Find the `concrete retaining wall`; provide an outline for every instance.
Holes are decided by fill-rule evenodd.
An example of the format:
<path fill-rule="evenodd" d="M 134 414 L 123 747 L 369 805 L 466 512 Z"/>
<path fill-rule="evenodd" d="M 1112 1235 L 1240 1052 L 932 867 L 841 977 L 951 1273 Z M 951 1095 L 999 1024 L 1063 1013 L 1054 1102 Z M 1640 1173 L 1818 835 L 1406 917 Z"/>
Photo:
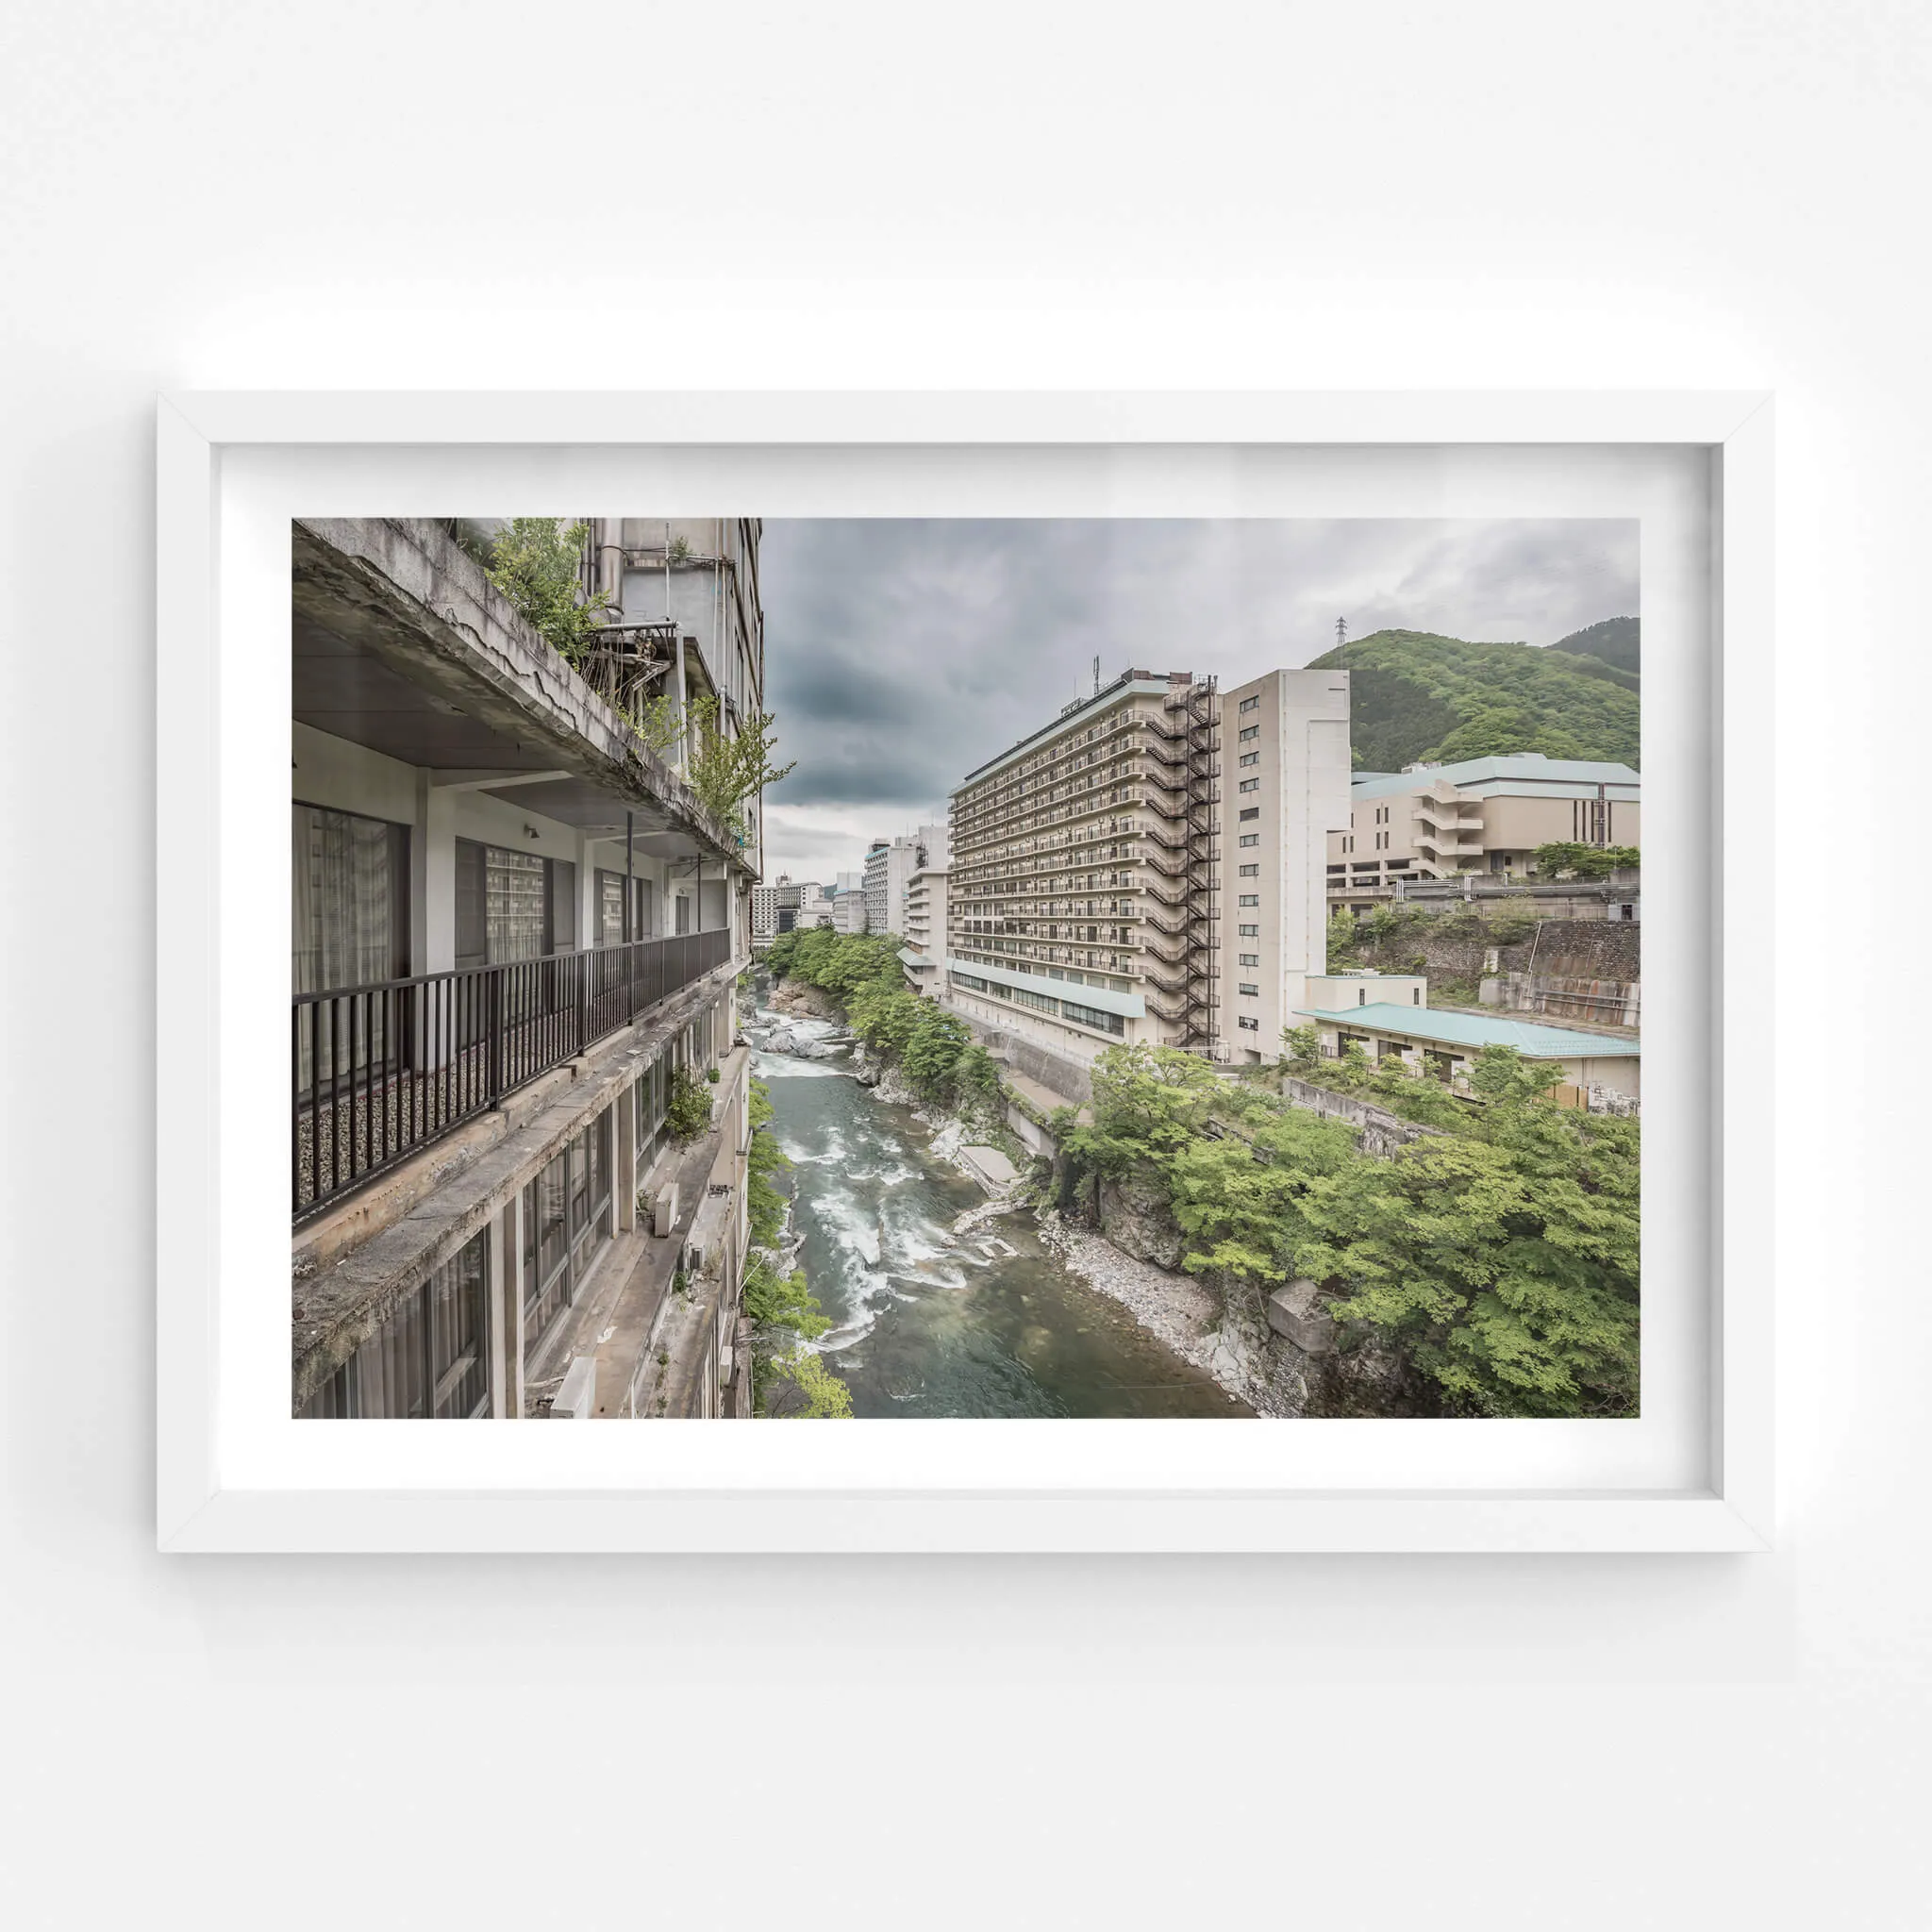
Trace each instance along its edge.
<path fill-rule="evenodd" d="M 1070 1106 L 1090 1106 L 1093 1098 L 1090 1070 L 1080 1063 L 1052 1052 L 1034 1041 L 980 1022 L 955 1005 L 947 1007 L 964 1023 L 988 1052 L 1006 1060 L 1013 1068 L 1065 1097 Z"/>
<path fill-rule="evenodd" d="M 1365 1152 L 1386 1156 L 1398 1146 L 1434 1136 L 1437 1130 L 1408 1121 L 1359 1098 L 1321 1088 L 1287 1074 L 1280 1078 L 1280 1092 L 1291 1105 L 1325 1117 L 1342 1120 L 1357 1128 L 1360 1145 Z"/>

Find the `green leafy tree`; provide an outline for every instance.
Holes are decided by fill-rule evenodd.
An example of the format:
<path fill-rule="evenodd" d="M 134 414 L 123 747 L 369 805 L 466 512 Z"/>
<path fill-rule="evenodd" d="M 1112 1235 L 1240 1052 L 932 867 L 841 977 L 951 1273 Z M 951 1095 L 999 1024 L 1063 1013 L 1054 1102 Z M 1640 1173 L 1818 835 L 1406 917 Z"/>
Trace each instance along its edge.
<path fill-rule="evenodd" d="M 611 601 L 602 591 L 585 596 L 582 585 L 583 546 L 588 534 L 587 525 L 542 517 L 513 518 L 492 541 L 487 573 L 491 583 L 508 598 L 523 618 L 569 662 L 578 663 L 593 632 L 601 626 Z"/>
<path fill-rule="evenodd" d="M 1561 1069 L 1490 1046 L 1470 1064 L 1471 1103 L 1457 1100 L 1392 1057 L 1376 1065 L 1357 1049 L 1342 1072 L 1364 1097 L 1441 1130 L 1386 1157 L 1361 1151 L 1350 1127 L 1289 1107 L 1257 1088 L 1219 1079 L 1195 1058 L 1168 1049 L 1111 1048 L 1094 1067 L 1093 1125 L 1065 1133 L 1069 1165 L 1164 1180 L 1190 1271 L 1258 1285 L 1307 1274 L 1323 1283 L 1334 1315 L 1392 1340 L 1457 1413 L 1501 1416 L 1616 1416 L 1635 1413 L 1638 1397 L 1640 1124 L 1554 1105 L 1549 1095 Z"/>
<path fill-rule="evenodd" d="M 1303 1210 L 1318 1237 L 1296 1252 L 1301 1271 L 1330 1281 L 1338 1319 L 1366 1321 L 1400 1339 L 1417 1366 L 1440 1384 L 1451 1405 L 1472 1414 L 1508 1416 L 1627 1415 L 1637 1412 L 1639 1367 L 1639 1141 L 1637 1123 L 1556 1107 L 1545 1096 L 1558 1071 L 1493 1046 L 1478 1057 L 1470 1080 L 1486 1104 L 1469 1113 L 1465 1131 L 1419 1141 L 1385 1160 L 1360 1158 L 1312 1186 Z"/>
<path fill-rule="evenodd" d="M 903 1065 L 908 1080 L 923 1097 L 936 1101 L 952 1095 L 954 1072 L 971 1036 L 962 1020 L 938 1008 L 933 1002 L 921 998 L 915 1002 L 922 1009 L 903 1053 Z"/>
<path fill-rule="evenodd" d="M 1269 1117 L 1246 1135 L 1191 1141 L 1174 1156 L 1167 1169 L 1175 1220 L 1191 1242 L 1182 1264 L 1191 1273 L 1213 1270 L 1267 1284 L 1287 1278 L 1295 1250 L 1314 1239 L 1302 1209 L 1314 1177 L 1339 1172 L 1355 1158 L 1355 1132 L 1345 1124 L 1296 1110 Z"/>
<path fill-rule="evenodd" d="M 815 1297 L 810 1294 L 802 1268 L 782 1275 L 762 1255 L 754 1257 L 747 1268 L 742 1297 L 746 1315 L 759 1327 L 784 1330 L 791 1341 L 814 1340 L 827 1331 L 831 1324 Z"/>
<path fill-rule="evenodd" d="M 754 1079 L 750 1084 L 749 1119 L 753 1134 L 747 1155 L 747 1207 L 751 1242 L 755 1247 L 771 1248 L 781 1239 L 787 1200 L 773 1177 L 791 1165 L 770 1127 L 774 1112 L 766 1083 Z"/>
<path fill-rule="evenodd" d="M 1283 1067 L 1301 1077 L 1320 1071 L 1323 1058 L 1318 1029 L 1312 1023 L 1282 1029 Z"/>
<path fill-rule="evenodd" d="M 1093 1092 L 1091 1125 L 1075 1128 L 1065 1143 L 1066 1150 L 1081 1166 L 1111 1177 L 1124 1174 L 1142 1162 L 1167 1162 L 1202 1134 L 1224 1090 L 1211 1066 L 1197 1057 L 1173 1049 L 1140 1044 L 1108 1048 L 1096 1062 L 1091 1075 Z"/>
<path fill-rule="evenodd" d="M 711 1123 L 712 1102 L 708 1085 L 686 1065 L 674 1070 L 667 1093 L 665 1122 L 672 1138 L 681 1144 L 688 1144 L 708 1131 Z"/>
<path fill-rule="evenodd" d="M 761 713 L 744 721 L 735 737 L 723 730 L 717 698 L 707 693 L 690 706 L 692 744 L 686 762 L 686 780 L 707 809 L 741 838 L 746 828 L 741 808 L 746 800 L 781 782 L 795 767 L 795 760 L 782 766 L 774 765 L 771 755 L 775 743 L 775 717 Z"/>
<path fill-rule="evenodd" d="M 962 1105 L 992 1102 L 998 1098 L 1001 1089 L 998 1067 L 984 1046 L 970 1040 L 962 1048 L 953 1067 L 952 1075 L 956 1096 Z"/>
<path fill-rule="evenodd" d="M 1641 861 L 1640 848 L 1624 846 L 1595 847 L 1559 841 L 1538 847 L 1532 858 L 1539 874 L 1549 878 L 1566 871 L 1581 880 L 1601 880 L 1616 870 L 1638 867 Z"/>
<path fill-rule="evenodd" d="M 1348 907 L 1339 907 L 1329 914 L 1326 932 L 1326 963 L 1329 971 L 1333 972 L 1356 963 L 1356 948 L 1357 936 L 1356 916 Z"/>
<path fill-rule="evenodd" d="M 825 1367 L 822 1357 L 813 1351 L 802 1350 L 773 1361 L 764 1414 L 773 1419 L 849 1419 L 854 1415 L 850 1389 Z"/>

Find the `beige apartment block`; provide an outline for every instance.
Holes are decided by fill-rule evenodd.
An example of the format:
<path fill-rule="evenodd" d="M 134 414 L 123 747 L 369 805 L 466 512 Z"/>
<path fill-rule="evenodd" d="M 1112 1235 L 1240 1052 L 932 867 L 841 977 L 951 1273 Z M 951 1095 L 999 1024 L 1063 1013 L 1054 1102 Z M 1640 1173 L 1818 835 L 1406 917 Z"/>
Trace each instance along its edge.
<path fill-rule="evenodd" d="M 908 989 L 924 996 L 938 997 L 944 991 L 949 869 L 942 857 L 940 863 L 924 866 L 910 876 L 905 894 L 905 945 L 899 953 Z"/>
<path fill-rule="evenodd" d="M 1116 1043 L 1145 1041 L 1212 1051 L 1220 992 L 1214 963 L 1219 891 L 1219 700 L 1213 681 L 1131 669 L 968 775 L 952 795 L 945 965 L 947 997 L 961 1012 L 1085 1061 Z"/>
<path fill-rule="evenodd" d="M 1222 886 L 1219 950 L 1222 1024 L 1217 1058 L 1248 1065 L 1277 1056 L 1282 1033 L 1307 1000 L 1307 980 L 1325 972 L 1326 897 L 1324 853 L 1348 819 L 1350 780 L 1349 675 L 1344 670 L 1276 670 L 1223 693 Z"/>
<path fill-rule="evenodd" d="M 1116 1042 L 1150 1041 L 1239 1062 L 1272 1057 L 1307 975 L 1325 967 L 1324 846 L 1331 827 L 1346 824 L 1349 769 L 1347 674 L 1329 671 L 1274 671 L 1223 694 L 1212 679 L 1131 670 L 974 773 L 955 791 L 946 963 L 947 994 L 962 1012 L 1086 1060 Z"/>
<path fill-rule="evenodd" d="M 1347 819 L 1327 840 L 1326 895 L 1329 904 L 1366 908 L 1393 896 L 1399 881 L 1445 878 L 1467 873 L 1504 877 L 1526 874 L 1535 850 L 1545 843 L 1571 842 L 1600 847 L 1641 845 L 1641 776 L 1621 763 L 1555 759 L 1532 752 L 1412 768 L 1400 774 L 1356 774 L 1350 789 Z"/>

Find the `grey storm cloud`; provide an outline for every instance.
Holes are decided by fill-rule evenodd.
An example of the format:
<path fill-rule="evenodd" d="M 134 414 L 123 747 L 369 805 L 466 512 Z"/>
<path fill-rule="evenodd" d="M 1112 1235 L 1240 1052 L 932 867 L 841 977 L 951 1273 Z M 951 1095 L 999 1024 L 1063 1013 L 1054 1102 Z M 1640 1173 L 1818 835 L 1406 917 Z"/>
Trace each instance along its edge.
<path fill-rule="evenodd" d="M 886 833 L 939 809 L 964 774 L 1046 721 L 1059 705 L 1091 688 L 1095 657 L 1105 682 L 1125 668 L 1218 674 L 1225 684 L 1304 663 L 1331 646 L 1338 616 L 1356 638 L 1390 626 L 1544 645 L 1594 621 L 1638 611 L 1638 526 L 1633 521 L 1552 520 L 1494 521 L 783 520 L 766 522 L 760 573 L 766 621 L 768 703 L 778 718 L 781 755 L 798 769 L 768 796 L 767 869 L 802 874 L 829 865 L 803 826 L 847 808 Z"/>

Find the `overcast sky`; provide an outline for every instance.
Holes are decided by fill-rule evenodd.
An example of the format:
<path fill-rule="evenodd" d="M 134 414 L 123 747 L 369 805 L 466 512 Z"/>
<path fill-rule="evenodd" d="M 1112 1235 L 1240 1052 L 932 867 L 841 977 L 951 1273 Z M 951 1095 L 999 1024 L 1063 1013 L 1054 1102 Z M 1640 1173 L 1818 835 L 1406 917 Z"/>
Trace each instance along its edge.
<path fill-rule="evenodd" d="M 769 707 L 778 717 L 779 760 L 798 759 L 797 771 L 766 797 L 765 876 L 822 879 L 861 867 L 865 841 L 945 816 L 946 794 L 968 773 L 1048 720 L 1062 703 L 1091 689 L 1095 656 L 1105 683 L 1125 668 L 1219 674 L 1224 685 L 1307 661 L 1333 645 L 1338 616 L 1355 638 L 1390 626 L 1541 646 L 1605 617 L 1638 613 L 1638 525 L 1633 521 L 1133 521 L 767 520 L 761 548 Z"/>

